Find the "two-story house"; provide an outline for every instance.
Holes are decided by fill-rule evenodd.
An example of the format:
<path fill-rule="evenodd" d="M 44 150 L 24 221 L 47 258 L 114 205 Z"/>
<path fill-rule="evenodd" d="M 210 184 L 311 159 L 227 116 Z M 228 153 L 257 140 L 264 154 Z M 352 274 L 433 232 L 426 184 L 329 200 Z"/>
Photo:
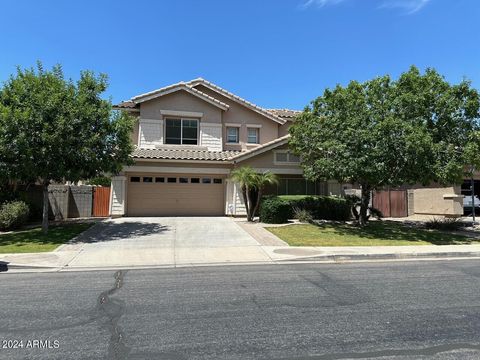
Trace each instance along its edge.
<path fill-rule="evenodd" d="M 264 109 L 206 80 L 199 78 L 164 87 L 154 91 L 136 96 L 115 106 L 114 108 L 130 112 L 137 120 L 131 138 L 136 147 L 133 153 L 134 165 L 125 167 L 122 172 L 113 178 L 109 212 L 113 216 L 235 215 L 245 215 L 245 209 L 239 186 L 228 178 L 233 168 L 249 165 L 259 172 L 271 171 L 279 177 L 279 184 L 266 190 L 271 193 L 281 195 L 341 195 L 353 186 L 334 181 L 312 182 L 304 180 L 300 159 L 288 150 L 288 129 L 298 111 L 282 109 Z M 388 216 L 400 217 L 415 214 L 456 216 L 463 214 L 462 197 L 459 186 L 443 187 L 433 185 L 428 187 L 414 186 L 374 193 L 374 205 L 379 208 Z"/>
<path fill-rule="evenodd" d="M 231 170 L 240 166 L 248 165 L 260 172 L 271 171 L 280 177 L 279 185 L 268 190 L 277 194 L 341 194 L 342 186 L 335 182 L 310 182 L 305 180 L 299 163 L 300 159 L 288 150 L 288 129 L 297 111 L 264 109 L 206 80 L 200 78 L 187 82 L 181 82 L 147 93 L 136 96 L 119 104 L 115 108 L 128 111 L 137 118 L 132 140 L 136 147 L 132 155 L 135 162 L 133 166 L 125 167 L 123 172 L 113 178 L 110 209 L 113 216 L 218 215 L 243 215 L 245 211 L 239 187 L 228 178 Z"/>

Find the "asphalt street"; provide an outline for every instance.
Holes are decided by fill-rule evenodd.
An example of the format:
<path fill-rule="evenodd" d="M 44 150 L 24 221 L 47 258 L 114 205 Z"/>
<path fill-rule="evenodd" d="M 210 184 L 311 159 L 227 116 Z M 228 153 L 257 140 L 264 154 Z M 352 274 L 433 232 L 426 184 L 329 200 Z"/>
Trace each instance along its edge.
<path fill-rule="evenodd" d="M 293 359 L 325 360 L 336 359 L 480 359 L 480 265 L 478 260 L 395 262 L 329 265 L 317 264 L 240 266 L 90 272 L 0 274 L 0 359 L 160 359 Z"/>

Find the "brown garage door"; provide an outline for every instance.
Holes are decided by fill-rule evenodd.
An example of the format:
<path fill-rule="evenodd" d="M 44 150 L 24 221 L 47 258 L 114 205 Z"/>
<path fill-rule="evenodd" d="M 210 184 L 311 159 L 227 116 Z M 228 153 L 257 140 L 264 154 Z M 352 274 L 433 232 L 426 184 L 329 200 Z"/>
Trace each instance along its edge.
<path fill-rule="evenodd" d="M 213 175 L 167 175 L 133 174 L 128 176 L 127 201 L 127 215 L 132 216 L 199 216 L 220 215 L 224 215 L 224 187 L 225 179 L 219 176 Z"/>

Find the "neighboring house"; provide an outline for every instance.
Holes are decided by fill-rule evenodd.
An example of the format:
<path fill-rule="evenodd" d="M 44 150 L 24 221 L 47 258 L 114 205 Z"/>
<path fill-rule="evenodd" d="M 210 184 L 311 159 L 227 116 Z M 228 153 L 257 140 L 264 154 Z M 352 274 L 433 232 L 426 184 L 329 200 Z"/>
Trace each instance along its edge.
<path fill-rule="evenodd" d="M 334 181 L 312 182 L 304 180 L 299 158 L 288 150 L 288 129 L 298 111 L 282 109 L 264 109 L 202 78 L 187 82 L 182 82 L 134 97 L 115 106 L 116 109 L 127 111 L 138 118 L 131 138 L 136 147 L 132 155 L 136 164 L 124 168 L 122 173 L 112 179 L 110 210 L 112 216 L 238 215 L 246 214 L 239 186 L 228 178 L 233 168 L 249 165 L 259 172 L 270 171 L 278 175 L 280 184 L 267 189 L 269 193 L 278 194 L 342 195 L 353 186 Z M 454 212 L 453 205 L 442 202 L 440 212 Z M 417 205 L 412 196 L 410 203 Z"/>

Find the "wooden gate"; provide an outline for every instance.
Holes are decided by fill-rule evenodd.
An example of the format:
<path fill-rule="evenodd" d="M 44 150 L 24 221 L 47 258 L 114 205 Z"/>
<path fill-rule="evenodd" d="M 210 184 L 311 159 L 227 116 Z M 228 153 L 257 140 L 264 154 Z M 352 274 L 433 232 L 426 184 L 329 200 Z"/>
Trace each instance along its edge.
<path fill-rule="evenodd" d="M 93 187 L 93 217 L 105 217 L 109 216 L 110 187 Z"/>
<path fill-rule="evenodd" d="M 407 190 L 382 190 L 380 191 L 375 191 L 373 194 L 373 206 L 382 212 L 385 217 L 404 217 L 408 216 L 407 205 Z"/>

